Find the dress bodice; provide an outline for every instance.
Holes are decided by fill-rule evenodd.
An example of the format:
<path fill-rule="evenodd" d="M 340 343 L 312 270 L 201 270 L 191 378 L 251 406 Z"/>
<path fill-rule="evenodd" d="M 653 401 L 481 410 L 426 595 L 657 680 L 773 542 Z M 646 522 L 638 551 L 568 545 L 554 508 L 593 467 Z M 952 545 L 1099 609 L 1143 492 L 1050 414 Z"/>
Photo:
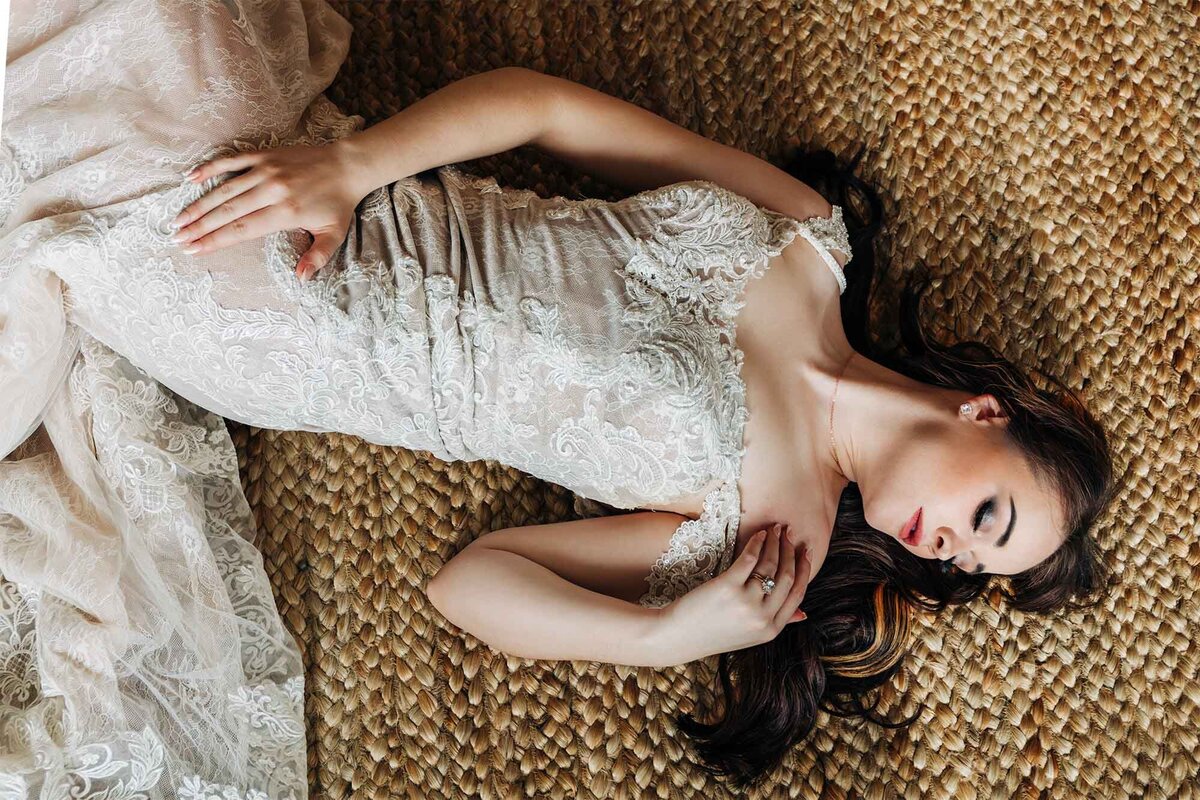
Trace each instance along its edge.
<path fill-rule="evenodd" d="M 744 289 L 798 234 L 811 242 L 844 290 L 844 274 L 829 249 L 850 252 L 840 206 L 827 218 L 795 219 L 761 207 L 713 182 L 690 180 L 646 191 L 617 202 L 540 197 L 536 193 L 499 187 L 494 179 L 469 176 L 452 166 L 439 170 L 440 184 L 409 184 L 417 202 L 448 202 L 464 236 L 466 266 L 437 294 L 448 302 L 446 339 L 470 341 L 470 370 L 463 369 L 458 346 L 443 364 L 446 388 L 471 390 L 473 431 L 466 446 L 476 456 L 494 459 L 570 489 L 580 498 L 576 508 L 583 513 L 668 504 L 720 481 L 705 497 L 702 516 L 684 523 L 648 578 L 647 606 L 666 602 L 729 564 L 741 514 L 738 481 L 744 454 L 743 431 L 748 416 L 734 321 L 744 302 Z M 408 208 L 410 222 L 421 215 Z"/>

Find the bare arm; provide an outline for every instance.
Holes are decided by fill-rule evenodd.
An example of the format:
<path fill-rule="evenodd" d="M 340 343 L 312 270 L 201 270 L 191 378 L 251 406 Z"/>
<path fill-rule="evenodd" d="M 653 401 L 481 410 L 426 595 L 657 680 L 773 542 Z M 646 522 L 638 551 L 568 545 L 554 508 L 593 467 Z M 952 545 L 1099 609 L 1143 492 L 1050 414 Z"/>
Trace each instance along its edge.
<path fill-rule="evenodd" d="M 711 180 L 760 205 L 799 219 L 832 214 L 831 206 L 817 191 L 761 158 L 704 137 L 636 105 L 570 80 L 519 67 L 504 67 L 460 79 L 419 100 L 392 117 L 331 144 L 353 168 L 348 179 L 362 197 L 375 188 L 443 164 L 462 162 L 529 144 L 583 170 L 633 190 L 651 188 L 691 179 Z"/>
<path fill-rule="evenodd" d="M 580 169 L 632 189 L 651 188 L 692 179 L 709 180 L 743 196 L 756 204 L 801 220 L 814 216 L 829 217 L 833 208 L 816 190 L 766 161 L 744 151 L 709 139 L 638 106 L 573 81 L 545 75 L 552 88 L 554 101 L 550 121 L 532 144 Z"/>
<path fill-rule="evenodd" d="M 668 666 L 686 662 L 665 651 L 659 632 L 662 609 L 639 606 L 636 601 L 646 589 L 645 577 L 684 517 L 671 512 L 642 512 L 508 529 L 482 535 L 450 560 L 427 585 L 428 599 L 448 620 L 503 652 L 529 658 L 568 660 L 593 660 L 638 666 Z"/>
<path fill-rule="evenodd" d="M 346 154 L 346 162 L 353 166 L 349 179 L 361 197 L 378 187 L 438 166 L 466 161 L 528 144 L 540 136 L 549 120 L 553 96 L 548 75 L 519 67 L 503 67 L 463 78 L 439 89 L 385 120 L 334 142 L 331 147 Z"/>

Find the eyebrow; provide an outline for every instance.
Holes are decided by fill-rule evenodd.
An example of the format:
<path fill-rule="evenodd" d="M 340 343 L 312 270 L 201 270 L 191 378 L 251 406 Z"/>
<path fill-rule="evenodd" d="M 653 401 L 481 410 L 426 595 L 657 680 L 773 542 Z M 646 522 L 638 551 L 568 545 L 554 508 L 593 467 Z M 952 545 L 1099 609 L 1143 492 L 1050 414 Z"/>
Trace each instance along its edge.
<path fill-rule="evenodd" d="M 996 542 L 996 547 L 1003 547 L 1008 543 L 1015 524 L 1016 516 L 1015 498 L 1010 494 L 1010 521 L 1005 531 Z M 984 571 L 985 567 L 981 562 L 972 570 L 972 574 L 978 574 Z"/>

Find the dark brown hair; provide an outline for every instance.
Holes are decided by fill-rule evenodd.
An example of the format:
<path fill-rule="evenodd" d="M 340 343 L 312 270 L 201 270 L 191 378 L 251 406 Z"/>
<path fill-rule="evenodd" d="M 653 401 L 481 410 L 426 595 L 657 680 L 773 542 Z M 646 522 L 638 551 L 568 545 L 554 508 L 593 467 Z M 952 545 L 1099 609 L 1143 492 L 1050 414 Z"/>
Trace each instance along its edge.
<path fill-rule="evenodd" d="M 900 348 L 886 350 L 870 336 L 868 318 L 875 271 L 874 239 L 883 220 L 879 194 L 853 174 L 862 148 L 843 169 L 828 150 L 792 152 L 783 168 L 842 208 L 854 259 L 846 266 L 847 288 L 840 299 L 847 338 L 857 352 L 909 377 L 942 387 L 994 395 L 1011 419 L 1004 429 L 1028 460 L 1040 483 L 1058 495 L 1067 527 L 1062 545 L 1041 563 L 1017 575 L 968 574 L 940 562 L 915 556 L 896 540 L 866 524 L 859 487 L 853 482 L 842 493 L 829 551 L 802 604 L 808 620 L 788 625 L 772 642 L 719 655 L 718 672 L 722 690 L 721 719 L 709 725 L 689 714 L 678 717 L 678 728 L 694 741 L 706 772 L 729 777 L 742 789 L 758 784 L 811 730 L 820 709 L 841 717 L 860 717 L 890 729 L 910 725 L 921 713 L 893 722 L 879 716 L 876 689 L 893 678 L 908 651 L 914 610 L 935 612 L 976 599 L 995 583 L 1013 608 L 1038 613 L 1095 606 L 1113 578 L 1088 532 L 1115 494 L 1112 459 L 1105 431 L 1074 392 L 1054 378 L 1036 369 L 1054 388 L 1038 389 L 1028 374 L 981 341 L 945 345 L 928 337 L 920 324 L 920 299 L 928 280 L 909 275 L 900 303 Z M 865 213 L 852 204 L 852 189 Z"/>

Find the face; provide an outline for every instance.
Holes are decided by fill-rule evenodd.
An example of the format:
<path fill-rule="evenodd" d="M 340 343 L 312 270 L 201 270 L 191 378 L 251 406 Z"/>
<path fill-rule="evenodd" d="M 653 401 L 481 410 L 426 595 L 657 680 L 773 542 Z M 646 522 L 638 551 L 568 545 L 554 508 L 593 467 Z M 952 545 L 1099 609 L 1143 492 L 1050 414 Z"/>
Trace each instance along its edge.
<path fill-rule="evenodd" d="M 864 512 L 869 525 L 899 540 L 911 552 L 923 558 L 948 560 L 964 571 L 1012 575 L 1037 565 L 1057 549 L 1064 534 L 1058 518 L 1058 500 L 1037 483 L 1022 454 L 1005 438 L 1004 429 L 1008 420 L 991 394 L 970 398 L 972 412 L 960 415 L 957 404 L 948 410 L 948 423 L 929 430 L 913 431 L 895 456 L 874 479 L 874 486 L 863 489 Z M 912 545 L 900 538 L 906 525 L 920 509 L 920 540 Z"/>

